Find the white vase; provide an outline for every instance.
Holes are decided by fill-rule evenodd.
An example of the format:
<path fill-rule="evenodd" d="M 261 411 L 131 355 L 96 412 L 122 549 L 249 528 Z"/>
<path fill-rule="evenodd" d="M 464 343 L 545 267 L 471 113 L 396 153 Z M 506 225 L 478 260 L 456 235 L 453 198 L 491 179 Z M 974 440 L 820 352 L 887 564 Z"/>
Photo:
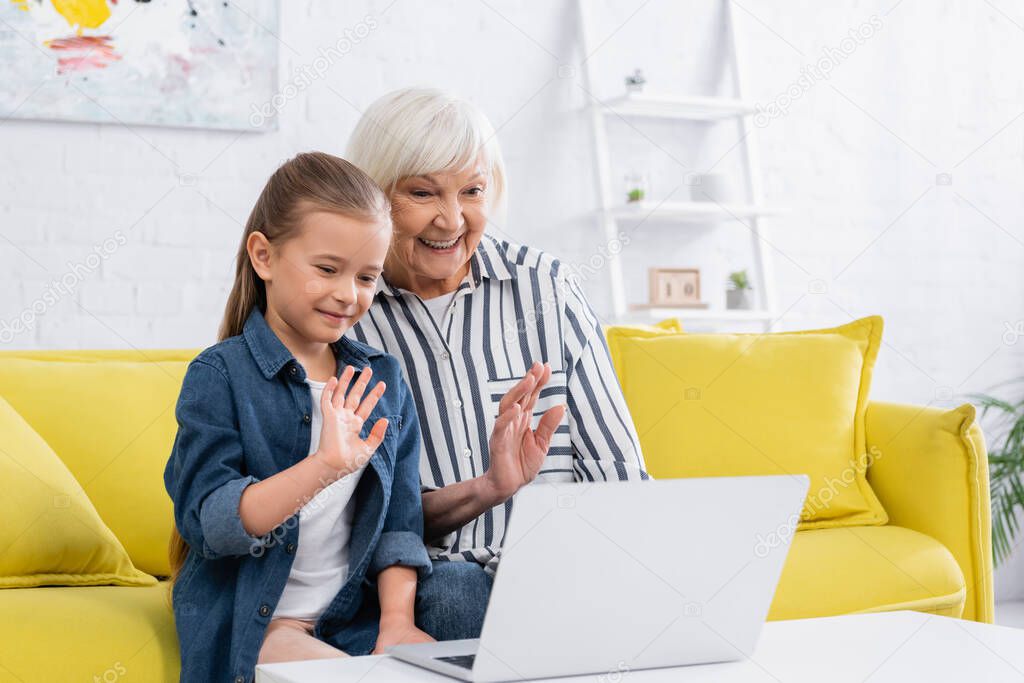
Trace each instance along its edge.
<path fill-rule="evenodd" d="M 705 174 L 698 174 L 694 179 L 694 185 L 690 188 L 693 201 L 715 202 L 719 204 L 731 204 L 735 198 L 735 191 L 732 179 L 728 174 L 720 172 L 714 172 Z"/>
<path fill-rule="evenodd" d="M 754 304 L 753 289 L 733 289 L 726 292 L 727 298 L 726 302 L 728 310 L 748 310 L 753 308 Z"/>

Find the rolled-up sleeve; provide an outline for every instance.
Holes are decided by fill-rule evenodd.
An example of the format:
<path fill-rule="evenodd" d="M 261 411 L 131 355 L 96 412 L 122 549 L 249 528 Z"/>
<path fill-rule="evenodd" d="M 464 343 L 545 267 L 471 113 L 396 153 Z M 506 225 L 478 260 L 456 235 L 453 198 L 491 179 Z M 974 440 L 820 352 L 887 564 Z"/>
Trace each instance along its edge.
<path fill-rule="evenodd" d="M 260 556 L 270 536 L 256 537 L 246 532 L 239 514 L 239 502 L 246 487 L 259 480 L 245 472 L 243 448 L 234 413 L 234 403 L 227 377 L 219 368 L 197 358 L 188 366 L 175 411 L 178 429 L 164 475 L 165 486 L 173 502 L 175 525 L 187 544 L 207 559 L 248 555 Z"/>
<path fill-rule="evenodd" d="M 387 531 L 382 534 L 373 556 L 369 570 L 370 574 L 375 575 L 391 566 L 398 565 L 416 568 L 421 578 L 429 574 L 432 566 L 423 543 L 422 537 L 413 532 L 401 531 Z"/>
<path fill-rule="evenodd" d="M 432 566 L 423 541 L 423 518 L 419 475 L 420 435 L 418 419 L 413 399 L 404 380 L 399 385 L 402 393 L 401 408 L 402 417 L 396 444 L 396 461 L 389 505 L 381 536 L 372 556 L 367 575 L 372 579 L 381 571 L 391 566 L 398 565 L 416 568 L 420 579 L 431 573 Z"/>
<path fill-rule="evenodd" d="M 612 363 L 599 319 L 577 284 L 566 278 L 563 329 L 568 372 L 567 379 L 567 400 L 574 473 L 581 481 L 628 481 L 649 479 L 636 431 Z"/>

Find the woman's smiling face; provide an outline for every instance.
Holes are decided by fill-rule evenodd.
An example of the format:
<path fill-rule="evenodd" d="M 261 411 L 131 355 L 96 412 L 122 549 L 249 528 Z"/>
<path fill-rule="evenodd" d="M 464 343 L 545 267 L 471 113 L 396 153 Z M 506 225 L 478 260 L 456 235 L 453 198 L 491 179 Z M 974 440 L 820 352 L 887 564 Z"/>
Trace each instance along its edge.
<path fill-rule="evenodd" d="M 444 171 L 400 179 L 391 193 L 394 238 L 385 267 L 385 275 L 390 284 L 413 292 L 424 298 L 432 298 L 455 290 L 469 270 L 470 261 L 482 237 L 488 219 L 487 175 L 482 165 L 472 165 L 464 171 Z"/>

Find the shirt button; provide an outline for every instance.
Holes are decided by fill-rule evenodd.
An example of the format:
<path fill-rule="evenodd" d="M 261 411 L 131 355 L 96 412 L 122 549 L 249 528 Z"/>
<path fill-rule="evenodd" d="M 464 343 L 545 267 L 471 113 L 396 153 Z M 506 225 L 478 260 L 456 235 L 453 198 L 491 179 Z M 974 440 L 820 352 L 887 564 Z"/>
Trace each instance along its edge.
<path fill-rule="evenodd" d="M 295 545 L 292 543 L 288 543 L 285 548 L 286 553 L 289 554 L 293 554 L 295 551 Z"/>
<path fill-rule="evenodd" d="M 289 371 L 292 376 L 293 374 L 293 376 L 297 374 L 297 368 L 293 365 L 290 369 Z"/>
<path fill-rule="evenodd" d="M 463 451 L 463 456 L 466 458 L 471 458 L 472 456 L 472 450 L 468 448 Z"/>
<path fill-rule="evenodd" d="M 452 405 L 456 408 L 460 408 L 462 405 L 462 401 L 458 399 L 456 399 L 452 401 Z"/>
<path fill-rule="evenodd" d="M 447 352 L 441 352 L 440 356 L 442 360 L 447 360 L 451 357 L 450 356 Z"/>
<path fill-rule="evenodd" d="M 264 617 L 269 615 L 270 613 L 270 609 L 268 605 L 264 604 L 259 607 L 259 614 Z"/>
<path fill-rule="evenodd" d="M 311 421 L 311 416 L 308 414 L 304 414 L 302 420 L 303 418 L 303 422 L 309 424 Z"/>
<path fill-rule="evenodd" d="M 245 683 L 246 680 L 244 676 L 239 675 L 235 677 L 234 682 L 235 683 Z"/>

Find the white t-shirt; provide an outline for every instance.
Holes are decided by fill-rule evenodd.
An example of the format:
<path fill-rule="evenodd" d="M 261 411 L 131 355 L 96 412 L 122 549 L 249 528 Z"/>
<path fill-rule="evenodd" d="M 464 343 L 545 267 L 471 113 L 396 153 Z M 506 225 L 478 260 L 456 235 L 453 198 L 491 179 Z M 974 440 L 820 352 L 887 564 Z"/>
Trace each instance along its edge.
<path fill-rule="evenodd" d="M 428 299 L 421 299 L 439 327 L 441 326 L 445 313 L 453 301 L 456 291 Z"/>
<path fill-rule="evenodd" d="M 273 616 L 317 620 L 347 580 L 349 561 L 349 543 L 354 512 L 354 491 L 365 469 L 365 463 L 362 468 L 324 488 L 299 510 L 299 542 L 286 584 Z M 318 449 L 323 418 L 320 403 L 325 383 L 306 378 L 312 398 L 311 429 L 309 455 Z"/>

